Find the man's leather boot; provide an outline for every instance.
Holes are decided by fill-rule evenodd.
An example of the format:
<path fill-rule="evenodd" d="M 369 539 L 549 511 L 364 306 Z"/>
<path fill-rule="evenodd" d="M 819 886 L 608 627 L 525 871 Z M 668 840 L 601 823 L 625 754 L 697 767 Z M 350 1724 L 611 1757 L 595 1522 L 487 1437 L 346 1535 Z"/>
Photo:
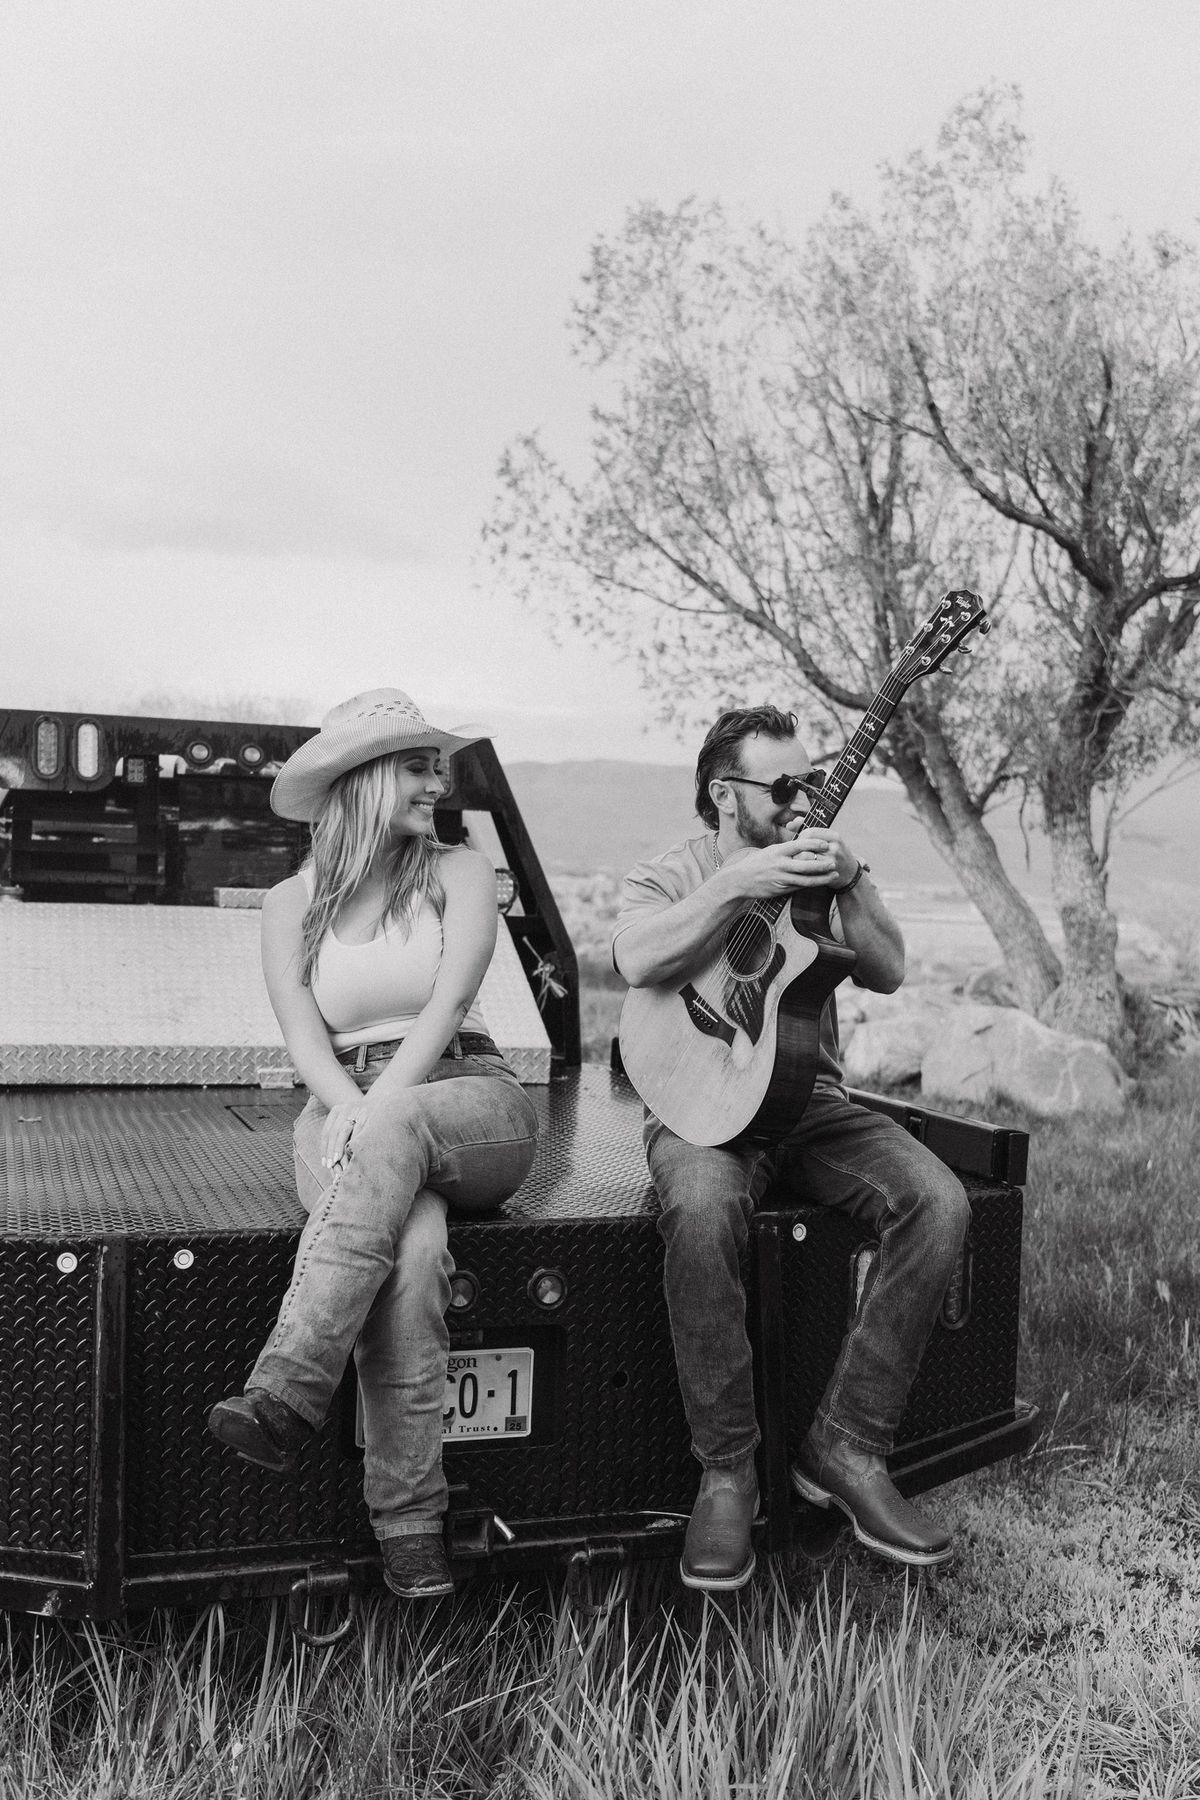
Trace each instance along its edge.
<path fill-rule="evenodd" d="M 884 1456 L 864 1450 L 833 1433 L 826 1445 L 809 1433 L 791 1472 L 792 1485 L 803 1498 L 824 1509 L 833 1504 L 847 1516 L 860 1543 L 883 1557 L 910 1566 L 927 1567 L 939 1564 L 953 1556 L 953 1543 L 947 1531 L 926 1517 L 898 1492 L 889 1475 Z"/>
<path fill-rule="evenodd" d="M 755 1557 L 750 1533 L 758 1507 L 758 1489 L 753 1456 L 727 1468 L 711 1468 L 704 1471 L 688 1526 L 680 1568 L 682 1582 L 688 1588 L 709 1591 L 733 1591 L 747 1584 L 755 1569 Z"/>

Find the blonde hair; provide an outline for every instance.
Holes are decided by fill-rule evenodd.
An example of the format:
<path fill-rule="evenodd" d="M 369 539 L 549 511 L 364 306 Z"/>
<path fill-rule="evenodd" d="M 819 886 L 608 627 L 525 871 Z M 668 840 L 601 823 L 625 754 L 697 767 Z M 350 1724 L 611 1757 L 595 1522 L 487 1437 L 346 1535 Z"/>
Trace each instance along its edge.
<path fill-rule="evenodd" d="M 358 889 L 377 855 L 384 853 L 385 902 L 381 923 L 396 922 L 406 935 L 421 904 L 427 899 L 441 916 L 445 897 L 437 865 L 448 847 L 423 836 L 405 836 L 392 841 L 389 825 L 399 803 L 398 772 L 412 751 L 402 751 L 376 758 L 352 768 L 334 782 L 312 832 L 313 892 L 302 921 L 301 983 L 309 986 L 319 950 L 342 904 Z"/>

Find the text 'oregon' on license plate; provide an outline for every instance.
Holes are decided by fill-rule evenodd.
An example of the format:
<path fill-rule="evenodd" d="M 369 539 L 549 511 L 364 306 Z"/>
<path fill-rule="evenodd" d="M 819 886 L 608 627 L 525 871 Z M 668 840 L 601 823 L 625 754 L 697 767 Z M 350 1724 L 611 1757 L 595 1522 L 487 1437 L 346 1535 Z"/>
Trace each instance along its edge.
<path fill-rule="evenodd" d="M 443 1424 L 443 1440 L 528 1436 L 531 1428 L 531 1405 L 534 1352 L 530 1347 L 452 1351 L 448 1359 Z"/>

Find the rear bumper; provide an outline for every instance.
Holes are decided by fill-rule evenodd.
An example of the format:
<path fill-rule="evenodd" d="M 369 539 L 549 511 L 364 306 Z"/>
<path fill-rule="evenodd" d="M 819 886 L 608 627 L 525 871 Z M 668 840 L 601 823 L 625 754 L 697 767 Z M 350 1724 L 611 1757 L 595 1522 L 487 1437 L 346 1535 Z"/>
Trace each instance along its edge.
<path fill-rule="evenodd" d="M 179 1558 L 172 1569 L 127 1574 L 118 1594 L 96 1582 L 43 1566 L 22 1571 L 10 1560 L 0 1579 L 0 1607 L 62 1618 L 107 1618 L 163 1606 L 194 1607 L 215 1602 L 293 1594 L 302 1606 L 307 1593 L 328 1600 L 368 1590 L 381 1582 L 377 1556 L 323 1545 L 305 1554 L 255 1556 L 252 1552 L 232 1552 L 211 1560 L 198 1556 Z M 672 1510 L 508 1522 L 486 1509 L 451 1511 L 447 1525 L 450 1553 L 459 1577 L 562 1571 L 568 1578 L 613 1575 L 647 1560 L 679 1558 L 688 1515 Z M 921 1493 L 1025 1450 L 1037 1429 L 1038 1409 L 1019 1400 L 1010 1415 L 906 1446 L 891 1462 L 898 1487 L 909 1496 Z M 844 1523 L 838 1514 L 817 1510 L 777 1487 L 754 1531 L 759 1554 L 797 1553 L 820 1557 L 833 1550 Z"/>

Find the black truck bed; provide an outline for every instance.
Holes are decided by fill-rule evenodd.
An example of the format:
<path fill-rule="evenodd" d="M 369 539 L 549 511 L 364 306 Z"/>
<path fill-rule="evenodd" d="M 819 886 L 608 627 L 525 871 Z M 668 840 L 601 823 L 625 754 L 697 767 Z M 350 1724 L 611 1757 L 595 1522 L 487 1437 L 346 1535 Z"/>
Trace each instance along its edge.
<path fill-rule="evenodd" d="M 0 1401 L 0 1604 L 106 1618 L 135 1607 L 375 1580 L 378 1562 L 361 1498 L 352 1375 L 295 1477 L 280 1481 L 222 1451 L 204 1430 L 210 1404 L 241 1385 L 275 1317 L 303 1217 L 292 1182 L 290 1129 L 301 1095 L 239 1089 L 37 1090 L 0 1093 L 5 1213 L 0 1228 L 0 1293 L 13 1349 Z M 538 1567 L 676 1553 L 697 1480 L 677 1391 L 661 1278 L 661 1250 L 640 1141 L 641 1106 L 623 1076 L 590 1064 L 531 1091 L 544 1116 L 538 1160 L 528 1181 L 497 1217 L 451 1223 L 451 1251 L 478 1291 L 465 1313 L 451 1315 L 451 1351 L 460 1358 L 521 1344 L 534 1352 L 531 1424 L 521 1439 L 447 1444 L 451 1551 L 462 1564 Z M 877 1101 L 958 1165 L 973 1203 L 973 1228 L 960 1282 L 915 1383 L 893 1464 L 902 1487 L 916 1492 L 1023 1446 L 1035 1416 L 1015 1395 L 1023 1137 Z M 866 1243 L 852 1223 L 778 1192 L 753 1223 L 745 1270 L 764 1431 L 762 1548 L 823 1545 L 830 1522 L 794 1500 L 786 1473 L 845 1332 Z M 548 1270 L 561 1278 L 566 1296 L 549 1311 L 535 1303 L 534 1278 Z"/>
<path fill-rule="evenodd" d="M 294 1186 L 290 1131 L 304 1098 L 303 1090 L 159 1088 L 138 1089 L 0 1089 L 0 1144 L 7 1176 L 0 1227 L 6 1235 L 80 1235 L 297 1230 L 304 1219 Z M 549 1086 L 527 1089 L 539 1111 L 541 1131 L 536 1167 L 502 1215 L 510 1220 L 648 1217 L 654 1205 L 640 1142 L 641 1107 L 627 1081 L 596 1064 L 566 1071 Z"/>

